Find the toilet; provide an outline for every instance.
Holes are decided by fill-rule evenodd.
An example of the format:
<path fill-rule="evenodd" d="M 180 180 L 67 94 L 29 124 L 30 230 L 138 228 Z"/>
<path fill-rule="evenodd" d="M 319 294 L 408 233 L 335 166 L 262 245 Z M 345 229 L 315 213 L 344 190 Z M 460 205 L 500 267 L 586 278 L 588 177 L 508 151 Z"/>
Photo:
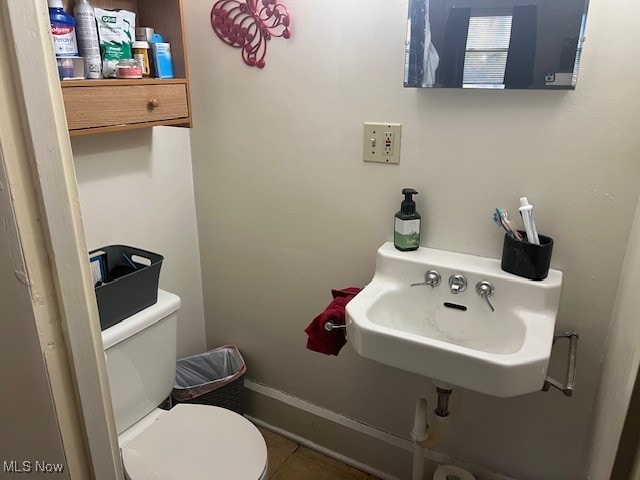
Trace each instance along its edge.
<path fill-rule="evenodd" d="M 267 475 L 267 451 L 264 439 L 256 427 L 242 416 L 222 408 L 206 405 L 180 404 L 168 411 L 157 408 L 169 395 L 174 385 L 176 358 L 177 312 L 180 306 L 180 297 L 159 289 L 157 303 L 103 331 L 102 336 L 118 438 L 126 478 L 130 480 L 265 480 Z"/>

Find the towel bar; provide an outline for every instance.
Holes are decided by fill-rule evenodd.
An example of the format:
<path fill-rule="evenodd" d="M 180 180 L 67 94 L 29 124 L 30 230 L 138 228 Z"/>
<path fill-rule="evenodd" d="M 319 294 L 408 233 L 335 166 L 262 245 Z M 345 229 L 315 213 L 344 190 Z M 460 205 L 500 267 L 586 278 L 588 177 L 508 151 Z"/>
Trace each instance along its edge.
<path fill-rule="evenodd" d="M 549 391 L 550 387 L 553 387 L 559 390 L 566 396 L 571 397 L 573 394 L 573 389 L 575 384 L 576 368 L 577 345 L 579 337 L 578 333 L 574 331 L 563 334 L 554 336 L 553 344 L 557 339 L 566 338 L 570 342 L 568 355 L 567 366 L 566 380 L 564 384 L 548 376 L 546 378 L 541 391 Z"/>
<path fill-rule="evenodd" d="M 331 320 L 328 320 L 324 325 L 325 330 L 330 331 L 334 330 L 335 329 L 346 329 L 346 325 L 338 325 L 334 324 Z"/>

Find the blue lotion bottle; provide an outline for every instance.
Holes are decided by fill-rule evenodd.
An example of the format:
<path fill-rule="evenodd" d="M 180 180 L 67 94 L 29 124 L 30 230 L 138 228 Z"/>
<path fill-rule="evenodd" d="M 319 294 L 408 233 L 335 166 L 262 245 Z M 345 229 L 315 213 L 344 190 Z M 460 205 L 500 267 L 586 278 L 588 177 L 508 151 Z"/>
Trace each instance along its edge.
<path fill-rule="evenodd" d="M 418 250 L 420 243 L 420 236 L 421 218 L 420 214 L 416 212 L 416 204 L 412 196 L 418 194 L 416 190 L 409 188 L 402 189 L 402 194 L 405 195 L 405 200 L 402 201 L 400 210 L 395 214 L 394 229 L 394 244 L 397 249 L 403 251 L 407 251 Z"/>

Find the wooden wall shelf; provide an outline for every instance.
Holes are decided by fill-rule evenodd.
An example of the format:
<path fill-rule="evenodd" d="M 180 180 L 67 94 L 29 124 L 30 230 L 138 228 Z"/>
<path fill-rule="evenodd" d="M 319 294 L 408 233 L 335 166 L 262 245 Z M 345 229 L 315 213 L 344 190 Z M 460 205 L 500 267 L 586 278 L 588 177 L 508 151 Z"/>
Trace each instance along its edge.
<path fill-rule="evenodd" d="M 70 136 L 74 136 L 142 128 L 164 125 L 192 127 L 190 92 L 186 54 L 182 0 L 90 0 L 91 6 L 109 9 L 124 9 L 136 12 L 136 26 L 147 26 L 153 28 L 165 38 L 171 45 L 174 75 L 175 79 L 159 79 L 149 78 L 134 80 L 120 79 L 73 80 L 61 82 L 63 96 Z M 65 10 L 72 14 L 75 0 L 64 0 Z"/>

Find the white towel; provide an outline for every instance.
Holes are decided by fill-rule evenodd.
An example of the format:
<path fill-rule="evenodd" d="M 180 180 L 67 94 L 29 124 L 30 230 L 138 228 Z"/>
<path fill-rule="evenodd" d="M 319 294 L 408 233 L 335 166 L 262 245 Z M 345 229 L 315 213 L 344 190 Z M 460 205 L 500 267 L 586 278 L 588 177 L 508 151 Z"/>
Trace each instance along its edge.
<path fill-rule="evenodd" d="M 424 42 L 425 48 L 424 54 L 423 79 L 423 87 L 433 87 L 436 79 L 436 73 L 439 63 L 439 56 L 434 46 L 431 41 L 431 32 L 429 14 L 430 5 L 429 4 L 429 0 L 425 0 L 425 38 Z"/>

